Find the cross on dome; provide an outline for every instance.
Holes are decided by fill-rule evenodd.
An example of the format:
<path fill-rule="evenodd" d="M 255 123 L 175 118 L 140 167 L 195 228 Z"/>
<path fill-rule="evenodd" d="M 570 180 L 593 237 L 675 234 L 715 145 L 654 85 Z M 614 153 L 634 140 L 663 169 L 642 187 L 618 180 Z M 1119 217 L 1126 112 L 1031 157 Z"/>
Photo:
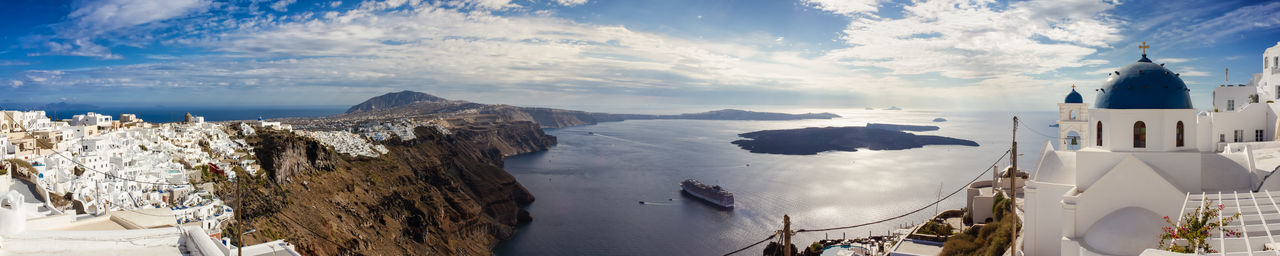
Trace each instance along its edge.
<path fill-rule="evenodd" d="M 1143 41 L 1140 46 L 1138 46 L 1142 51 L 1142 55 L 1145 56 L 1146 54 L 1146 50 L 1151 47 L 1145 43 L 1147 42 Z"/>

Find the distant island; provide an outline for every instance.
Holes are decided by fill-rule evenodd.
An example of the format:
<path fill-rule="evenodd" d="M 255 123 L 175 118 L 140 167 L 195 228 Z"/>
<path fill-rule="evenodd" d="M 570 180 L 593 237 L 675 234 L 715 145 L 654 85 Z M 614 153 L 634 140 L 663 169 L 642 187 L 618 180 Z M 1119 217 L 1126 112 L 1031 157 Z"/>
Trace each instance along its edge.
<path fill-rule="evenodd" d="M 97 106 L 86 104 L 79 104 L 63 102 L 58 102 L 56 103 L 51 103 L 41 106 L 39 109 L 50 111 L 55 110 L 86 110 L 99 108 Z"/>
<path fill-rule="evenodd" d="M 873 123 L 869 123 L 865 126 L 868 128 L 880 129 L 884 130 L 897 131 L 932 131 L 939 130 L 939 126 L 917 125 L 905 125 L 889 124 Z"/>
<path fill-rule="evenodd" d="M 748 139 L 736 140 L 731 143 L 753 153 L 759 153 L 793 155 L 811 155 L 827 151 L 855 151 L 859 148 L 864 148 L 872 150 L 899 150 L 915 148 L 920 148 L 927 145 L 947 145 L 980 146 L 975 141 L 932 135 L 919 135 L 895 130 L 863 127 L 810 127 L 810 128 L 779 130 L 768 130 L 739 134 L 739 136 Z M 886 124 L 879 126 L 886 127 L 895 127 Z"/>
<path fill-rule="evenodd" d="M 352 107 L 345 113 L 329 117 L 327 119 L 355 120 L 388 119 L 410 117 L 442 117 L 454 120 L 472 120 L 476 118 L 501 122 L 512 121 L 530 121 L 538 123 L 542 128 L 560 128 L 572 126 L 629 120 L 681 119 L 688 120 L 757 120 L 764 121 L 841 118 L 841 116 L 831 113 L 808 113 L 798 114 L 750 111 L 746 110 L 727 109 L 704 112 L 673 115 L 627 114 L 616 114 L 536 107 L 525 107 L 497 104 L 484 104 L 458 100 L 451 100 L 420 92 L 406 90 L 382 95 L 374 97 Z"/>

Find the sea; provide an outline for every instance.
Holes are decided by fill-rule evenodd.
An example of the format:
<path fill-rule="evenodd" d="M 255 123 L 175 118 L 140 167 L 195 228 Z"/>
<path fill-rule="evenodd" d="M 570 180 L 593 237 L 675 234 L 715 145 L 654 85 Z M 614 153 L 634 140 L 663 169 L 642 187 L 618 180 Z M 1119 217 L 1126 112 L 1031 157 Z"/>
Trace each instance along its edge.
<path fill-rule="evenodd" d="M 993 173 L 981 174 L 997 163 L 1002 169 L 1009 164 L 1009 157 L 996 161 L 1011 147 L 1014 115 L 1022 119 L 1017 132 L 1019 168 L 1033 173 L 1041 152 L 1056 136 L 1056 112 L 974 112 L 843 109 L 751 109 L 792 113 L 833 112 L 844 117 L 828 120 L 764 121 L 636 120 L 545 130 L 558 138 L 559 144 L 549 150 L 505 158 L 505 168 L 537 198 L 528 208 L 534 221 L 519 227 L 513 236 L 493 249 L 497 255 L 721 255 L 764 239 L 783 227 L 783 215 L 789 215 L 793 229 L 815 229 L 853 225 L 880 220 L 924 208 L 917 213 L 888 222 L 856 228 L 824 232 L 800 233 L 793 239 L 799 248 L 823 238 L 850 238 L 880 235 L 924 221 L 941 210 L 964 208 L 964 190 L 933 207 L 927 205 L 967 185 L 974 177 L 991 178 Z M 977 141 L 981 146 L 933 146 L 904 150 L 840 152 L 826 152 L 815 155 L 784 155 L 751 153 L 731 144 L 742 133 L 763 130 L 834 126 L 862 126 L 868 123 L 935 125 L 941 129 L 916 134 L 939 135 Z M 735 194 L 736 208 L 724 211 L 681 194 L 678 182 L 689 178 L 719 185 Z M 758 255 L 764 248 L 763 243 L 745 251 L 743 255 Z M 934 118 L 945 118 L 946 122 L 934 122 Z"/>
<path fill-rule="evenodd" d="M 185 114 L 190 113 L 196 116 L 203 116 L 209 122 L 239 120 L 256 120 L 260 117 L 264 119 L 294 117 L 318 117 L 344 113 L 349 106 L 304 106 L 300 107 L 286 106 L 281 107 L 267 106 L 203 107 L 169 107 L 154 106 L 150 107 L 106 107 L 82 109 L 60 109 L 56 111 L 46 110 L 46 115 L 53 117 L 58 120 L 69 119 L 76 115 L 92 112 L 100 114 L 111 115 L 114 120 L 118 120 L 121 114 L 134 114 L 145 121 L 154 123 L 177 122 L 183 121 Z"/>

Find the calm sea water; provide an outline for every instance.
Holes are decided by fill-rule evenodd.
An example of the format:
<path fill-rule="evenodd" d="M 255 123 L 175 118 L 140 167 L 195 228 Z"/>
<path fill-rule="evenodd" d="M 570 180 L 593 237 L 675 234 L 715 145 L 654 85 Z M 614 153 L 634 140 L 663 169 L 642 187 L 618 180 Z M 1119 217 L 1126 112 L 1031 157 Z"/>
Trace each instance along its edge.
<path fill-rule="evenodd" d="M 156 123 L 183 121 L 184 116 L 187 112 L 197 116 L 204 116 L 206 121 L 249 120 L 255 120 L 259 118 L 310 117 L 326 116 L 345 112 L 348 107 L 338 106 L 322 106 L 318 107 L 167 107 L 101 108 L 77 110 L 69 109 L 56 111 L 56 117 L 54 111 L 46 111 L 46 115 L 53 116 L 59 120 L 72 118 L 72 116 L 89 112 L 110 115 L 116 120 L 120 119 L 120 114 L 134 114 L 146 121 Z"/>
<path fill-rule="evenodd" d="M 940 185 L 944 194 L 964 185 L 1010 146 L 1011 113 L 836 110 L 795 110 L 786 112 L 831 111 L 845 117 L 831 120 L 757 121 L 648 120 L 616 122 L 549 130 L 549 134 L 559 137 L 559 145 L 550 150 L 507 158 L 505 168 L 538 198 L 528 208 L 535 221 L 518 229 L 517 233 L 494 250 L 498 255 L 720 255 L 766 237 L 781 227 L 783 214 L 790 215 L 795 229 L 832 227 L 862 223 L 906 213 L 937 199 Z M 868 122 L 939 125 L 941 130 L 921 133 L 977 140 L 979 147 L 937 146 L 897 151 L 828 152 L 809 156 L 754 154 L 730 144 L 741 133 L 770 129 L 785 129 L 822 126 L 861 126 Z M 736 209 L 720 210 L 681 195 L 678 183 L 688 177 L 719 185 L 735 193 Z M 897 221 L 844 231 L 799 234 L 795 241 L 803 244 L 828 236 L 833 238 L 883 234 L 903 224 L 919 223 L 936 213 L 931 209 Z M 1033 170 L 1040 152 L 1049 139 L 1020 127 L 1019 138 L 1022 170 Z M 1055 136 L 1056 128 L 1048 127 L 1057 116 L 1054 112 L 1017 113 L 1032 131 Z M 941 209 L 957 209 L 964 205 L 963 192 L 941 204 Z M 757 246 L 744 255 L 757 255 L 764 246 Z M 950 120 L 941 124 L 930 121 L 939 116 Z"/>

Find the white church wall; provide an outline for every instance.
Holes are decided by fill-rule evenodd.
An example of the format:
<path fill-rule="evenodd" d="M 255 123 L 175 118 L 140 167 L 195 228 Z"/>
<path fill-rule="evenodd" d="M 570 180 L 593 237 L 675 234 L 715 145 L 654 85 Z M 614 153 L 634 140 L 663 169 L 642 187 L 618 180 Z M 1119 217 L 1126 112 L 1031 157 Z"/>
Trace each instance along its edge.
<path fill-rule="evenodd" d="M 1078 151 L 1076 155 L 1076 185 L 1080 190 L 1087 191 L 1100 179 L 1110 171 L 1125 158 L 1134 157 L 1151 166 L 1162 176 L 1161 180 L 1167 180 L 1182 191 L 1200 191 L 1202 184 L 1201 158 L 1199 152 L 1113 152 L 1091 151 Z"/>
<path fill-rule="evenodd" d="M 1064 235 L 1086 243 L 1081 246 L 1089 250 L 1107 254 L 1128 255 L 1136 255 L 1142 249 L 1152 247 L 1160 232 L 1159 226 L 1150 223 L 1159 223 L 1161 216 L 1175 216 L 1179 213 L 1184 193 L 1179 187 L 1166 181 L 1166 177 L 1144 161 L 1136 157 L 1125 157 L 1114 168 L 1110 168 L 1093 186 L 1076 195 L 1074 218 L 1068 217 L 1063 220 L 1073 226 L 1073 233 Z M 1131 223 L 1126 226 L 1118 226 L 1113 223 Z M 1127 208 L 1136 208 L 1140 210 L 1120 211 Z M 1095 225 L 1100 222 L 1109 223 L 1114 225 Z M 1153 216 L 1158 219 L 1154 220 L 1144 220 Z M 1153 214 L 1127 214 L 1149 212 Z"/>
<path fill-rule="evenodd" d="M 1064 195 L 1072 189 L 1072 185 L 1028 181 L 1024 188 L 1024 199 L 1025 223 L 1023 231 L 1026 237 L 1024 243 L 1026 255 L 1054 255 L 1061 251 L 1062 227 L 1062 208 L 1060 203 Z"/>
<path fill-rule="evenodd" d="M 1257 179 L 1250 170 L 1246 167 L 1247 157 L 1243 154 L 1202 154 L 1201 160 L 1202 178 L 1202 191 L 1244 191 L 1253 189 L 1254 184 L 1257 184 Z"/>
<path fill-rule="evenodd" d="M 1206 113 L 1196 116 L 1197 122 L 1197 130 L 1195 139 L 1198 151 L 1203 152 L 1216 152 L 1217 146 L 1215 139 L 1212 134 L 1213 128 L 1212 118 Z"/>
<path fill-rule="evenodd" d="M 1103 125 L 1103 144 L 1100 148 L 1111 151 L 1193 151 L 1197 149 L 1194 135 L 1197 129 L 1195 109 L 1093 109 L 1091 113 L 1090 127 L 1096 130 L 1096 123 L 1101 121 Z M 1146 125 L 1146 139 L 1144 148 L 1134 148 L 1134 125 L 1141 120 Z M 1184 122 L 1184 146 L 1177 146 L 1175 142 L 1175 128 L 1178 121 Z M 1097 147 L 1096 141 L 1091 141 L 1090 146 Z M 1091 139 L 1096 139 L 1097 135 L 1093 134 Z"/>

